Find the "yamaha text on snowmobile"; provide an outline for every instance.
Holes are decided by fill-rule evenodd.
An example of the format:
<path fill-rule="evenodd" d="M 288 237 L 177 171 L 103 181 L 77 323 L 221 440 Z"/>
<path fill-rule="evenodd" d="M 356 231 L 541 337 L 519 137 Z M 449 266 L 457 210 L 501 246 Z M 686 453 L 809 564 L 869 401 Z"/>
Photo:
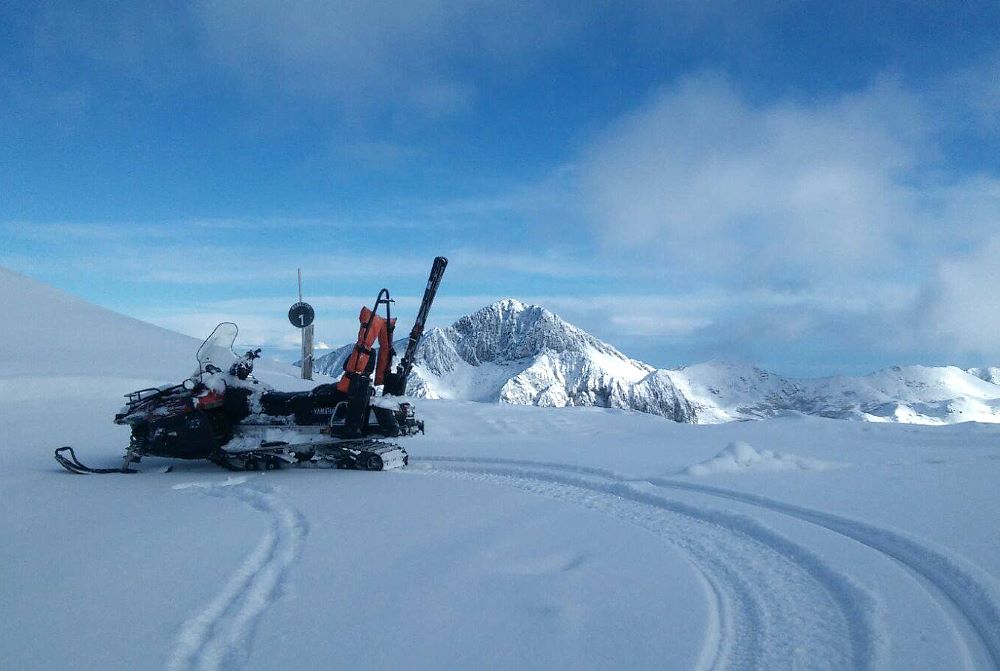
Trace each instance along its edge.
<path fill-rule="evenodd" d="M 131 427 L 131 439 L 120 468 L 90 468 L 82 464 L 69 446 L 56 449 L 55 458 L 66 469 L 75 473 L 133 473 L 131 466 L 146 455 L 184 459 L 206 459 L 232 470 L 267 470 L 292 465 L 378 470 L 402 467 L 409 461 L 405 449 L 384 439 L 423 433 L 423 422 L 416 420 L 411 405 L 394 397 L 402 396 L 426 319 L 448 261 L 438 256 L 434 262 L 418 314 L 399 365 L 392 371 L 394 319 L 391 314 L 392 300 L 387 289 L 380 290 L 373 309 L 361 308 L 359 334 L 355 347 L 344 363 L 344 374 L 336 384 L 322 384 L 306 392 L 278 392 L 253 377 L 253 361 L 260 356 L 260 349 L 252 350 L 237 358 L 232 348 L 238 332 L 235 323 L 220 323 L 197 351 L 198 369 L 192 377 L 177 385 L 139 390 L 126 395 L 126 405 L 113 421 Z M 375 396 L 377 386 L 382 386 L 382 396 Z"/>

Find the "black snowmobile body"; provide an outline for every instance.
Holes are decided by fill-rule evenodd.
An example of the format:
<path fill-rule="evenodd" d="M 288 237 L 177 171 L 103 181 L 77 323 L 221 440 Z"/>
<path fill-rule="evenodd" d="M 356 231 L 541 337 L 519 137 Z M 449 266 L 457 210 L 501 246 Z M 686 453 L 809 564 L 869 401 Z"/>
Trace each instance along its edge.
<path fill-rule="evenodd" d="M 276 444 L 260 450 L 236 449 L 229 447 L 234 438 L 263 434 L 265 429 L 289 429 L 292 435 L 302 436 L 303 453 L 326 447 L 370 444 L 372 439 L 411 435 L 423 429 L 423 423 L 416 421 L 409 403 L 385 403 L 378 407 L 372 403 L 371 388 L 362 381 L 357 386 L 363 395 L 358 404 L 363 410 L 350 417 L 351 398 L 331 384 L 321 385 L 309 391 L 293 392 L 276 391 L 255 380 L 240 380 L 227 374 L 214 373 L 189 389 L 179 385 L 165 390 L 145 390 L 129 395 L 130 402 L 115 418 L 115 422 L 132 427 L 133 459 L 145 455 L 184 459 L 207 459 L 232 465 L 254 453 L 259 458 L 276 451 Z M 357 455 L 349 453 L 335 465 L 353 468 L 358 465 Z"/>

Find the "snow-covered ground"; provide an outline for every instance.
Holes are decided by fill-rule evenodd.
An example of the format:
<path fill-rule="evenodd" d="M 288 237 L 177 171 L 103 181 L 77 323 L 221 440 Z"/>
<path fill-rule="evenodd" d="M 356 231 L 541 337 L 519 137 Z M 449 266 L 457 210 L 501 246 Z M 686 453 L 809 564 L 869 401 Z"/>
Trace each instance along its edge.
<path fill-rule="evenodd" d="M 257 474 L 231 474 L 201 462 L 176 462 L 172 473 L 159 472 L 166 461 L 146 458 L 140 475 L 76 476 L 61 470 L 52 459 L 53 447 L 72 443 L 87 464 L 114 464 L 128 433 L 110 422 L 124 392 L 145 384 L 176 381 L 190 373 L 197 342 L 88 305 L 16 276 L 0 275 L 6 320 L 0 330 L 0 556 L 0 667 L 7 669 L 464 668 L 815 668 L 1000 669 L 1000 426 L 968 423 L 941 427 L 856 422 L 800 416 L 702 426 L 621 410 L 582 407 L 546 408 L 449 400 L 419 400 L 428 435 L 405 439 L 412 466 L 386 473 L 291 469 Z M 55 301 L 49 312 L 62 328 L 40 331 L 21 311 Z M 259 375 L 285 389 L 303 385 L 290 369 L 271 364 Z"/>

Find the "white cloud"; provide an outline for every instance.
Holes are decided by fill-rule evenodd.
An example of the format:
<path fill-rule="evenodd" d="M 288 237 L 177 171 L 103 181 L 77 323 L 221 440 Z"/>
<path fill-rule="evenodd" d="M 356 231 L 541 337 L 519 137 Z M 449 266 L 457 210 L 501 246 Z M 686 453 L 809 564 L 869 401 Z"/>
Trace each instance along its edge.
<path fill-rule="evenodd" d="M 741 98 L 724 77 L 704 75 L 684 80 L 615 124 L 592 145 L 583 167 L 583 191 L 599 235 L 614 249 L 654 251 L 651 256 L 677 265 L 679 271 L 714 276 L 747 276 L 757 283 L 822 278 L 860 269 L 870 270 L 899 261 L 899 236 L 917 219 L 916 196 L 908 180 L 924 151 L 925 137 L 918 101 L 891 83 L 880 83 L 858 94 L 806 104 L 785 101 L 758 107 Z"/>
<path fill-rule="evenodd" d="M 257 310 L 225 310 L 207 309 L 203 307 L 186 310 L 157 311 L 152 310 L 132 315 L 143 320 L 197 338 L 205 338 L 219 322 L 232 321 L 239 326 L 238 346 L 262 346 L 267 349 L 289 350 L 297 348 L 300 343 L 300 331 L 289 324 L 282 312 L 276 314 Z M 338 346 L 351 340 L 356 336 L 358 325 L 356 310 L 345 311 L 339 314 L 325 317 L 322 324 L 323 332 L 337 336 L 333 340 Z"/>
<path fill-rule="evenodd" d="M 558 47 L 567 37 L 578 34 L 590 11 L 569 10 L 576 5 L 561 2 L 500 4 L 476 0 L 456 3 L 445 0 L 302 2 L 210 0 L 193 5 L 193 15 L 209 58 L 224 65 L 250 85 L 339 101 L 350 109 L 361 110 L 374 102 L 435 118 L 469 109 L 476 94 L 469 72 L 478 65 L 494 66 L 497 73 L 511 72 L 532 63 L 532 57 Z"/>
<path fill-rule="evenodd" d="M 958 351 L 989 358 L 989 364 L 998 363 L 994 357 L 1000 356 L 1000 234 L 995 234 L 984 244 L 968 254 L 943 260 L 916 311 L 914 326 L 922 327 L 935 339 Z M 1000 229 L 1000 217 L 995 222 L 995 229 Z"/>
<path fill-rule="evenodd" d="M 955 359 L 968 352 L 993 360 L 1000 357 L 1000 293 L 996 292 L 1000 271 L 1000 178 L 991 174 L 967 174 L 948 167 L 938 143 L 947 118 L 931 97 L 911 93 L 893 80 L 881 80 L 861 91 L 809 102 L 786 100 L 757 105 L 741 95 L 724 76 L 704 74 L 680 81 L 610 127 L 593 141 L 582 160 L 580 193 L 593 228 L 611 259 L 662 269 L 661 281 L 650 291 L 663 294 L 679 286 L 701 286 L 703 296 L 729 291 L 734 300 L 686 311 L 674 309 L 669 319 L 620 319 L 638 335 L 682 336 L 687 324 L 694 336 L 730 352 L 760 350 L 778 343 L 813 343 L 829 351 L 863 347 L 899 357 L 932 352 Z"/>
<path fill-rule="evenodd" d="M 240 342 L 273 348 L 294 349 L 299 341 L 299 332 L 287 322 L 286 313 L 292 301 L 292 297 L 248 297 L 244 298 L 173 304 L 167 307 L 144 305 L 130 312 L 131 316 L 195 337 L 205 337 L 220 321 L 234 321 L 240 327 Z M 362 305 L 371 306 L 375 293 L 362 295 L 313 295 L 305 298 L 316 310 L 316 338 L 338 347 L 355 339 L 358 327 L 358 314 Z M 449 325 L 457 319 L 496 300 L 500 296 L 484 295 L 455 295 L 443 293 L 436 298 L 427 327 Z M 422 294 L 394 294 L 393 315 L 400 320 L 397 333 L 401 337 L 408 333 L 422 298 Z"/>

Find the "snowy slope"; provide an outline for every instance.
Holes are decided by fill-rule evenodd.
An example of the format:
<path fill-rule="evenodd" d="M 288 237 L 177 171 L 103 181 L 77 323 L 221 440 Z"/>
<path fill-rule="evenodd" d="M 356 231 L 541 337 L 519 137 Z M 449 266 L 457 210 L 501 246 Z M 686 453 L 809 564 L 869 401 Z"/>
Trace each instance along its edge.
<path fill-rule="evenodd" d="M 95 466 L 117 462 L 127 431 L 109 421 L 121 399 L 108 382 L 149 374 L 171 381 L 190 371 L 188 357 L 179 355 L 174 372 L 157 349 L 177 338 L 76 301 L 73 336 L 96 347 L 60 363 L 59 380 L 73 380 L 75 397 L 66 398 L 64 385 L 39 386 L 24 395 L 19 373 L 0 394 L 0 669 L 164 669 L 385 668 L 1000 669 L 1000 521 L 997 517 L 1000 427 L 978 424 L 937 427 L 860 423 L 799 416 L 705 426 L 668 422 L 656 416 L 592 407 L 549 408 L 425 399 L 416 402 L 428 434 L 406 439 L 412 466 L 392 473 L 298 470 L 233 475 L 204 462 L 175 462 L 172 473 L 160 472 L 165 460 L 144 458 L 139 475 L 76 476 L 57 469 L 51 448 L 70 442 Z M 101 343 L 110 322 L 124 341 L 148 337 L 145 359 L 137 348 L 134 372 Z M 41 333 L 28 322 L 23 331 L 8 334 L 27 349 L 5 348 L 2 359 L 29 358 Z M 68 300 L 56 291 L 14 278 L 36 303 Z M 55 350 L 72 346 L 72 338 L 52 342 Z"/>
<path fill-rule="evenodd" d="M 63 375 L 80 375 L 137 374 L 155 378 L 173 376 L 181 363 L 192 370 L 196 365 L 194 353 L 199 344 L 196 340 L 101 308 L 0 266 L 0 309 L 6 317 L 0 321 L 0 339 L 6 355 L 0 358 L 0 378 Z"/>
<path fill-rule="evenodd" d="M 99 380 L 112 400 L 105 406 L 108 417 L 119 408 L 124 394 L 139 388 L 178 382 L 192 373 L 197 365 L 195 354 L 201 341 L 99 307 L 0 266 L 0 310 L 7 317 L 0 322 L 0 342 L 4 343 L 0 362 L 0 395 L 9 399 L 29 400 L 43 398 L 76 399 L 94 395 L 94 386 Z M 259 378 L 281 389 L 297 389 L 309 384 L 298 379 L 299 371 L 292 366 L 260 360 L 256 371 Z"/>
<path fill-rule="evenodd" d="M 941 424 L 969 421 L 1000 422 L 1000 387 L 955 367 L 893 367 L 866 376 L 807 379 L 785 378 L 755 367 L 712 362 L 666 372 L 692 404 L 700 421 L 705 423 L 770 417 L 792 412 L 831 418 L 923 424 Z"/>

